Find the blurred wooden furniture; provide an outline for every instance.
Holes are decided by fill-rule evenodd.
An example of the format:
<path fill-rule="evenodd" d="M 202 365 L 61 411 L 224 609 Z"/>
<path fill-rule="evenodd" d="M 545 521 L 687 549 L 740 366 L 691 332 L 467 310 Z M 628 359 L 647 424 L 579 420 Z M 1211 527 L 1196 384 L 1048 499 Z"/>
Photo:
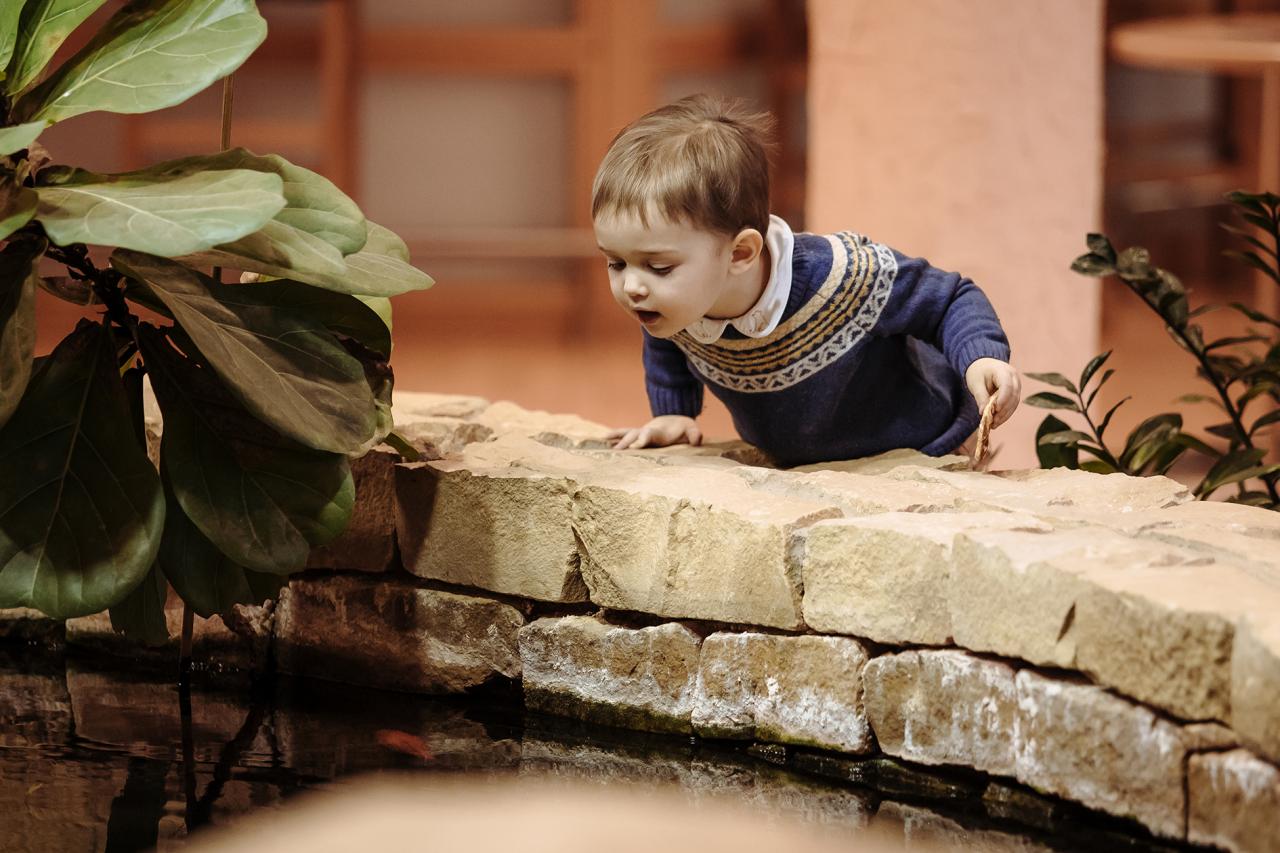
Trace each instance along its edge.
<path fill-rule="evenodd" d="M 1121 62 L 1153 68 L 1201 71 L 1261 78 L 1261 91 L 1256 168 L 1250 189 L 1280 192 L 1280 13 L 1241 12 L 1221 15 L 1199 15 L 1174 18 L 1159 18 L 1123 24 L 1115 28 L 1111 36 L 1111 54 Z M 1259 273 L 1255 287 L 1256 308 L 1274 315 L 1280 302 L 1280 290 L 1272 280 Z"/>

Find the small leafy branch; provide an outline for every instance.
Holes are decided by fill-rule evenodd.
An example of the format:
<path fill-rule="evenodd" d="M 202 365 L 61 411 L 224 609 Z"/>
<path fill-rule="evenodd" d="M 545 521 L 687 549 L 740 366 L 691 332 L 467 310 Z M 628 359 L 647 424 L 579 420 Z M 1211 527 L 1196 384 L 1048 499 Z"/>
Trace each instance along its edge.
<path fill-rule="evenodd" d="M 1280 320 L 1239 302 L 1229 307 L 1260 326 L 1242 334 L 1205 342 L 1203 328 L 1192 320 L 1218 308 L 1209 304 L 1190 310 L 1185 288 L 1173 274 L 1151 264 L 1147 250 L 1136 247 L 1117 253 L 1107 238 L 1095 233 L 1087 237 L 1088 252 L 1075 260 L 1071 269 L 1088 276 L 1115 276 L 1162 320 L 1168 333 L 1196 362 L 1196 375 L 1210 386 L 1211 394 L 1185 394 L 1178 402 L 1213 404 L 1227 419 L 1207 428 L 1216 444 L 1184 432 L 1181 414 L 1164 412 L 1146 419 L 1130 433 L 1118 454 L 1104 439 L 1113 415 L 1129 398 L 1117 402 L 1096 422 L 1090 411 L 1099 391 L 1115 371 L 1098 372 L 1112 353 L 1100 354 L 1090 361 L 1076 383 L 1057 373 L 1027 374 L 1033 378 L 1066 391 L 1070 396 L 1052 392 L 1034 394 L 1025 401 L 1036 407 L 1073 411 L 1083 418 L 1085 430 L 1075 430 L 1052 414 L 1046 417 L 1037 432 L 1037 450 L 1042 467 L 1068 466 L 1101 473 L 1165 474 L 1188 449 L 1213 460 L 1194 493 L 1203 500 L 1225 486 L 1236 485 L 1234 501 L 1280 510 L 1280 464 L 1267 464 L 1269 428 L 1280 422 Z M 1280 285 L 1280 197 L 1270 192 L 1255 194 L 1234 191 L 1227 197 L 1241 218 L 1261 234 L 1228 223 L 1224 227 L 1249 243 L 1250 249 L 1228 253 Z M 1093 457 L 1081 463 L 1081 452 Z"/>
<path fill-rule="evenodd" d="M 348 460 L 383 440 L 391 429 L 391 296 L 429 286 L 432 280 L 410 265 L 404 241 L 370 221 L 333 183 L 284 159 L 236 149 L 109 175 L 51 163 L 37 139 L 47 126 L 87 112 L 142 113 L 178 104 L 238 68 L 265 39 L 266 25 L 252 0 L 135 0 L 116 12 L 76 55 L 46 74 L 56 49 L 106 0 L 6 0 L 0 7 L 0 607 L 30 606 L 58 619 L 110 610 L 113 626 L 149 643 L 167 640 L 163 606 L 170 585 L 194 612 L 206 617 L 273 596 L 290 573 L 304 567 L 311 548 L 333 540 L 349 521 L 355 494 Z M 47 357 L 34 357 L 36 288 L 73 303 L 101 309 L 97 321 L 83 320 Z M 144 378 L 149 380 L 164 418 L 158 471 L 148 457 L 143 417 Z M 224 284 L 221 268 L 258 274 L 256 283 Z M 97 261 L 90 245 L 111 249 L 108 263 Z M 41 269 L 43 258 L 63 266 L 58 276 Z"/>

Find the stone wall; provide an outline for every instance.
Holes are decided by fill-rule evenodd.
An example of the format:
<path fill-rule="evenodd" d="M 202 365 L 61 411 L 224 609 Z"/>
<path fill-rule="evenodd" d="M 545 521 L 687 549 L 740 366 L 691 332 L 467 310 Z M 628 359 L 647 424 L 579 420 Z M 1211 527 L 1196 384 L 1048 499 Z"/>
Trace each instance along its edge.
<path fill-rule="evenodd" d="M 397 424 L 425 458 L 411 463 L 381 449 L 358 464 L 359 521 L 285 590 L 270 621 L 276 664 L 286 672 L 417 692 L 462 692 L 493 682 L 520 684 L 530 709 L 628 728 L 795 746 L 816 767 L 846 756 L 888 756 L 917 764 L 969 768 L 1136 822 L 1157 836 L 1252 852 L 1280 847 L 1280 514 L 1226 504 L 1196 502 L 1170 479 L 1103 476 L 1068 470 L 974 473 L 958 458 L 931 459 L 912 453 L 784 471 L 768 468 L 742 444 L 610 452 L 600 425 L 470 398 L 398 394 Z M 87 641 L 104 630 L 101 620 L 72 624 L 68 639 Z"/>

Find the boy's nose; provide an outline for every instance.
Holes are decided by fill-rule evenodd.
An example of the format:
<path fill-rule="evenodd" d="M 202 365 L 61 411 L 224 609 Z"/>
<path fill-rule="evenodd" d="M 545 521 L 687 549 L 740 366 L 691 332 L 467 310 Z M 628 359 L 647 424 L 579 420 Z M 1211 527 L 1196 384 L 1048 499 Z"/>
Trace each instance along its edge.
<path fill-rule="evenodd" d="M 637 277 L 633 275 L 628 275 L 624 278 L 623 289 L 627 295 L 637 298 L 642 298 L 648 294 L 647 288 L 643 285 Z"/>

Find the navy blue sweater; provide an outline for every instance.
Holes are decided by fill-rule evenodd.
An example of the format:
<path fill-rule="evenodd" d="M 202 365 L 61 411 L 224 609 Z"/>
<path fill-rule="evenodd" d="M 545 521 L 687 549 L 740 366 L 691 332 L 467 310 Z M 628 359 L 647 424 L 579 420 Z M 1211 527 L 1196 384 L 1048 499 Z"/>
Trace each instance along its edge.
<path fill-rule="evenodd" d="M 730 326 L 714 344 L 700 343 L 685 331 L 665 340 L 644 333 L 643 355 L 648 395 L 653 416 L 676 414 L 695 417 L 701 412 L 704 385 L 724 402 L 741 437 L 787 466 L 862 457 L 897 448 L 915 448 L 935 457 L 955 450 L 977 427 L 979 413 L 962 377 L 969 364 L 982 357 L 1009 361 L 1009 344 L 990 302 L 972 281 L 847 232 L 829 236 L 796 233 L 789 300 L 775 330 L 763 338 L 746 337 Z"/>

